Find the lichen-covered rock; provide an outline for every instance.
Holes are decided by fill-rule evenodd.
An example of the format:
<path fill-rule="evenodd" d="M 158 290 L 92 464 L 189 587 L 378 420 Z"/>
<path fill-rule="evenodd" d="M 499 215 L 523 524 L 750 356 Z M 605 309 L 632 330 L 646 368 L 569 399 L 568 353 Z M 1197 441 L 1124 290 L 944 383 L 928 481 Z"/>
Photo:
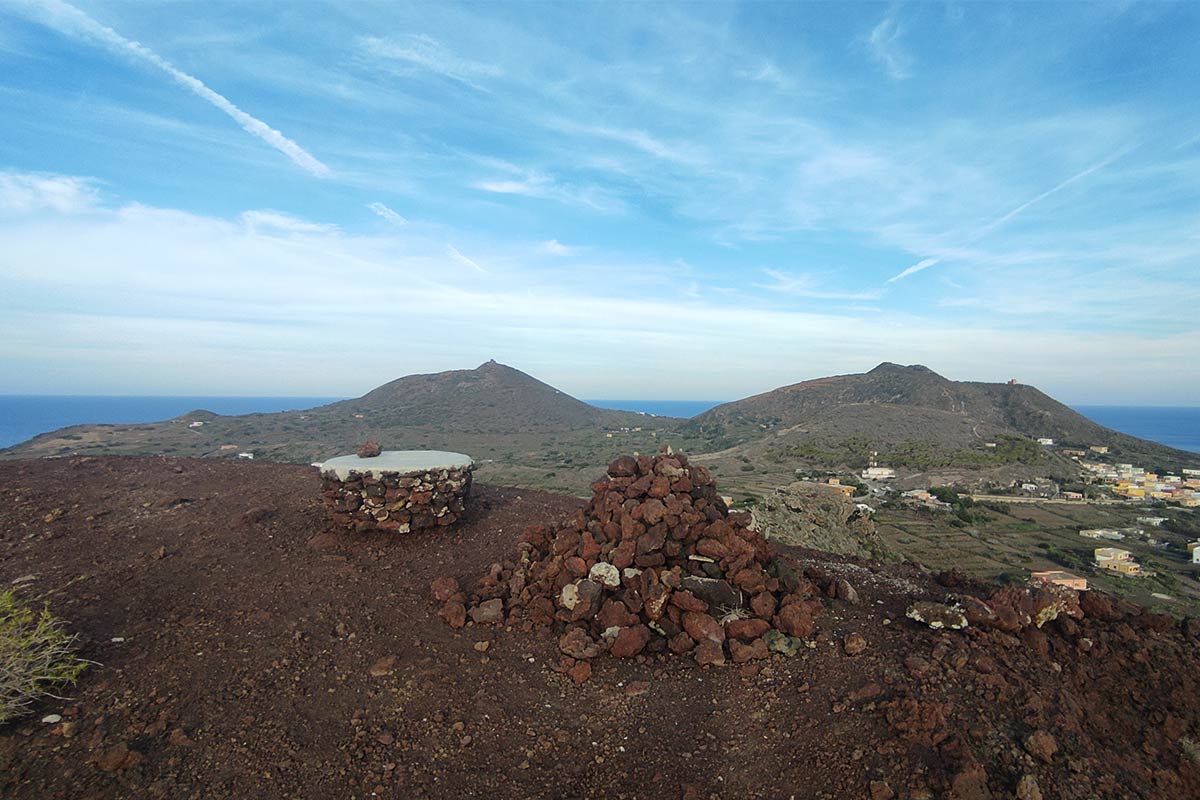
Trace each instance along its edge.
<path fill-rule="evenodd" d="M 919 601 L 909 606 L 906 612 L 906 617 L 926 625 L 932 629 L 960 630 L 968 627 L 969 623 L 963 610 L 959 605 L 951 606 L 930 601 Z"/>

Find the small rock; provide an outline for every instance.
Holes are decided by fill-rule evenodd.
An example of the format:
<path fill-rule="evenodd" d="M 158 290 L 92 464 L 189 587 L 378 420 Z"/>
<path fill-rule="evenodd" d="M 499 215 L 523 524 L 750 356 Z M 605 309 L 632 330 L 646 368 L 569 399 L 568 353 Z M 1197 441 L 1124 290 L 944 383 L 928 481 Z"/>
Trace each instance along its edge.
<path fill-rule="evenodd" d="M 870 790 L 871 800 L 892 800 L 896 797 L 894 792 L 886 781 L 870 781 Z"/>
<path fill-rule="evenodd" d="M 503 621 L 503 601 L 499 598 L 493 598 L 482 603 L 470 610 L 470 617 L 477 624 L 501 624 Z"/>
<path fill-rule="evenodd" d="M 615 566 L 606 562 L 597 562 L 590 570 L 588 574 L 589 578 L 595 582 L 612 588 L 619 587 L 621 582 L 620 570 Z"/>
<path fill-rule="evenodd" d="M 576 685 L 580 685 L 586 682 L 591 678 L 592 672 L 592 667 L 590 662 L 585 660 L 579 660 L 566 672 Z"/>
<path fill-rule="evenodd" d="M 49 714 L 42 718 L 41 722 L 48 724 L 56 724 L 62 721 L 62 716 L 58 714 Z"/>
<path fill-rule="evenodd" d="M 1017 786 L 1016 793 L 1017 800 L 1043 800 L 1043 796 L 1039 786 L 1035 777 L 1030 774 L 1026 774 L 1020 780 Z"/>
<path fill-rule="evenodd" d="M 646 625 L 639 625 L 621 628 L 610 648 L 610 654 L 615 657 L 626 658 L 638 655 L 644 648 L 651 638 L 651 631 Z"/>
<path fill-rule="evenodd" d="M 706 639 L 698 643 L 693 652 L 695 658 L 698 664 L 702 666 L 708 665 L 723 666 L 725 662 L 724 651 L 721 643 L 710 639 Z"/>
<path fill-rule="evenodd" d="M 168 741 L 171 745 L 179 747 L 190 747 L 194 746 L 194 742 L 186 734 L 182 728 L 174 728 L 168 736 Z"/>
<path fill-rule="evenodd" d="M 368 440 L 358 447 L 356 453 L 359 458 L 371 458 L 379 456 L 383 450 L 378 441 L 372 440 Z"/>
<path fill-rule="evenodd" d="M 385 731 L 376 735 L 375 740 L 384 746 L 394 744 L 394 735 Z"/>
<path fill-rule="evenodd" d="M 843 648 L 846 655 L 855 656 L 867 650 L 868 644 L 864 637 L 855 632 L 845 636 L 843 642 Z"/>
<path fill-rule="evenodd" d="M 490 645 L 490 641 L 484 640 L 475 642 L 473 646 L 476 651 L 481 653 L 485 652 L 489 649 Z"/>
<path fill-rule="evenodd" d="M 106 772 L 114 772 L 126 766 L 132 753 L 125 742 L 121 742 L 107 750 L 96 760 L 96 764 L 99 769 Z"/>
<path fill-rule="evenodd" d="M 377 660 L 369 669 L 369 675 L 373 677 L 380 677 L 388 675 L 392 673 L 399 657 L 392 655 L 388 655 Z"/>
<path fill-rule="evenodd" d="M 861 601 L 859 596 L 856 590 L 850 582 L 843 578 L 837 580 L 836 589 L 836 597 L 852 605 L 859 605 Z"/>
<path fill-rule="evenodd" d="M 1024 746 L 1027 752 L 1045 763 L 1051 763 L 1054 755 L 1058 752 L 1058 746 L 1054 737 L 1046 731 L 1036 730 L 1025 739 Z"/>
<path fill-rule="evenodd" d="M 803 640 L 788 635 L 776 630 L 770 630 L 762 638 L 771 652 L 777 653 L 789 658 L 795 656 L 803 646 Z"/>

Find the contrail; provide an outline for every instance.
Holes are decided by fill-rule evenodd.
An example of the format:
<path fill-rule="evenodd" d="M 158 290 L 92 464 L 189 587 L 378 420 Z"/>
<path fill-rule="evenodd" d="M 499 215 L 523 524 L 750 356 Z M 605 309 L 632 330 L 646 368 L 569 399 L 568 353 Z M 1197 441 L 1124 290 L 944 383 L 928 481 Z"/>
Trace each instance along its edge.
<path fill-rule="evenodd" d="M 284 154 L 304 170 L 317 177 L 328 177 L 330 169 L 296 143 L 262 121 L 243 111 L 222 95 L 212 90 L 200 80 L 182 71 L 151 50 L 137 42 L 126 38 L 95 20 L 82 11 L 60 0 L 47 0 L 43 3 L 27 4 L 33 17 L 61 33 L 95 40 L 127 55 L 131 55 L 164 71 L 176 81 L 232 118 L 245 130 Z"/>
<path fill-rule="evenodd" d="M 974 243 L 992 231 L 1012 220 L 1037 203 L 1078 181 L 1106 167 L 1132 150 L 1135 147 L 1131 145 L 1115 152 L 1102 160 L 1067 178 L 1048 190 L 1025 202 L 980 228 L 963 242 L 964 246 Z M 887 280 L 890 283 L 900 280 L 941 262 L 941 258 L 926 258 Z"/>

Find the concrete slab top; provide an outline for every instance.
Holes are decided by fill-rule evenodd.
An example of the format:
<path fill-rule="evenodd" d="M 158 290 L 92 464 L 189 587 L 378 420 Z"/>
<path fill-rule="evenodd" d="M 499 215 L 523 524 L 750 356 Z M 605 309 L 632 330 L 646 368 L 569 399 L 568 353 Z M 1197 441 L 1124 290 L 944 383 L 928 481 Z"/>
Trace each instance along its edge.
<path fill-rule="evenodd" d="M 410 474 L 444 470 L 454 470 L 467 468 L 473 465 L 473 459 L 465 454 L 441 451 L 406 450 L 402 451 L 384 451 L 378 456 L 367 458 L 361 458 L 356 455 L 339 456 L 323 462 L 320 466 L 321 473 L 325 475 L 334 475 L 340 480 L 346 480 L 352 471 L 361 474 L 376 474 L 387 473 Z"/>

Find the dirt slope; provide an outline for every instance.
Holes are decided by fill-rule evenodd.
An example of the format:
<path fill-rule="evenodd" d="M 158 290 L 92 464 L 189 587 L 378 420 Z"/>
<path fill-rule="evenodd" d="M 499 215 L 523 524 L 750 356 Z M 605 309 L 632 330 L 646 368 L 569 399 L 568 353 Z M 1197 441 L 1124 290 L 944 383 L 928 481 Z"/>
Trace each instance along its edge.
<path fill-rule="evenodd" d="M 579 501 L 526 491 L 479 487 L 472 511 L 454 536 L 357 537 L 326 532 L 315 470 L 295 466 L 191 460 L 115 458 L 0 463 L 0 582 L 35 574 L 34 589 L 62 587 L 51 606 L 87 637 L 84 655 L 98 662 L 66 701 L 47 701 L 29 720 L 0 730 L 0 796 L 8 798 L 145 797 L 486 797 L 973 798 L 1016 796 L 1054 798 L 1200 798 L 1200 771 L 1191 759 L 1200 730 L 1195 644 L 1174 621 L 1098 601 L 1083 621 L 1059 620 L 1012 635 L 995 630 L 931 631 L 903 618 L 911 601 L 987 587 L 944 588 L 914 569 L 792 550 L 802 564 L 847 577 L 863 599 L 859 605 L 827 600 L 811 650 L 739 667 L 701 669 L 684 658 L 596 659 L 592 679 L 580 686 L 549 668 L 561 658 L 549 629 L 448 628 L 429 602 L 430 581 L 448 573 L 471 579 L 512 554 L 522 526 L 571 512 Z M 847 656 L 842 641 L 851 632 L 867 640 L 865 652 Z M 64 724 L 41 724 L 48 713 L 63 714 Z"/>

